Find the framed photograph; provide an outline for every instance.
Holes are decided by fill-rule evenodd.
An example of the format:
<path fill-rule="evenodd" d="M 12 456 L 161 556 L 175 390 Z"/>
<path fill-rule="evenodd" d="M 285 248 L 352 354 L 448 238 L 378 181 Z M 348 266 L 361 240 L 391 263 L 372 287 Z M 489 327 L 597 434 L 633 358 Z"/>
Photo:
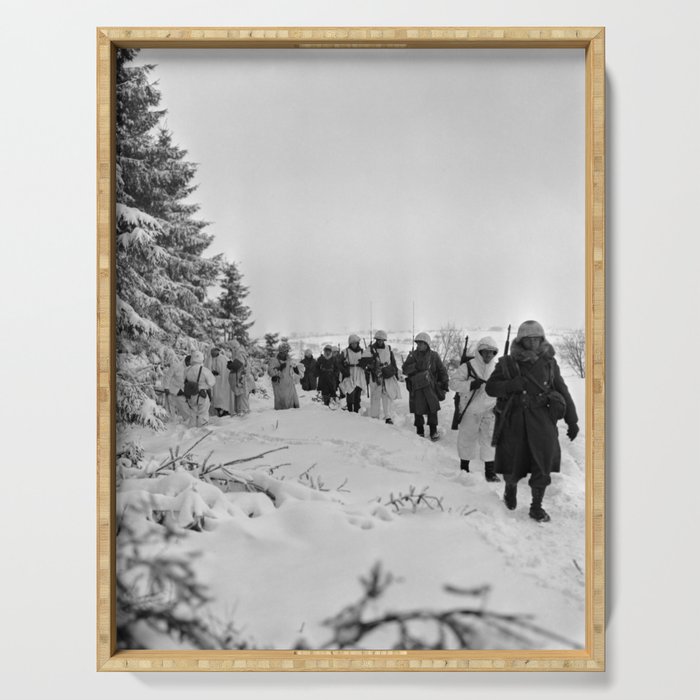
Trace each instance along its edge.
<path fill-rule="evenodd" d="M 605 669 L 605 129 L 604 28 L 111 28 L 97 29 L 98 531 L 97 669 L 107 671 L 600 671 Z"/>

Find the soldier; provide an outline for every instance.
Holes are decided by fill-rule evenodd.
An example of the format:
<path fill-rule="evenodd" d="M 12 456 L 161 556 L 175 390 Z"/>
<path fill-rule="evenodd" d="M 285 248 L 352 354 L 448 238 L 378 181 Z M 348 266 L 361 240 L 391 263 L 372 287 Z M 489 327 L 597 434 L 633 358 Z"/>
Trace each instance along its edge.
<path fill-rule="evenodd" d="M 274 408 L 278 410 L 293 408 L 299 408 L 299 400 L 295 385 L 295 375 L 302 379 L 304 372 L 304 365 L 296 362 L 290 357 L 290 347 L 288 343 L 284 342 L 279 345 L 277 355 L 270 360 L 268 372 L 272 380 L 274 399 Z"/>
<path fill-rule="evenodd" d="M 371 363 L 371 356 L 367 350 L 363 350 L 360 346 L 360 337 L 355 334 L 351 334 L 348 339 L 348 346 L 340 356 L 340 367 L 343 379 L 340 385 L 346 396 L 348 412 L 359 413 L 362 394 L 367 391 L 367 379 L 365 375 L 365 370 Z"/>
<path fill-rule="evenodd" d="M 184 362 L 179 359 L 176 354 L 171 348 L 167 348 L 164 354 L 164 363 L 165 367 L 162 382 L 164 392 L 167 398 L 166 404 L 172 419 L 177 419 L 178 415 L 182 417 L 185 421 L 189 421 L 190 415 L 184 395 L 184 379 L 185 371 L 187 367 Z"/>
<path fill-rule="evenodd" d="M 386 345 L 387 337 L 386 331 L 378 330 L 374 336 L 375 342 L 368 347 L 373 360 L 372 371 L 370 377 L 370 403 L 369 416 L 375 418 L 380 419 L 380 406 L 383 410 L 386 424 L 393 424 L 393 401 L 401 397 L 400 386 L 398 380 L 398 369 L 394 354 L 390 346 Z"/>
<path fill-rule="evenodd" d="M 220 347 L 213 347 L 210 351 L 210 357 L 205 366 L 209 368 L 216 380 L 216 382 L 211 393 L 211 401 L 212 407 L 218 416 L 220 417 L 229 415 L 230 401 L 230 389 L 228 381 L 228 374 L 227 365 L 228 359 L 221 351 Z"/>
<path fill-rule="evenodd" d="M 493 410 L 497 400 L 487 395 L 484 386 L 496 366 L 494 360 L 499 350 L 492 338 L 487 337 L 477 341 L 475 357 L 469 359 L 456 370 L 450 381 L 450 389 L 459 393 L 460 399 L 457 407 L 458 441 L 458 453 L 460 460 L 460 469 L 465 472 L 469 472 L 470 460 L 481 459 L 484 463 L 485 477 L 488 482 L 497 482 L 501 479 L 495 474 L 495 449 L 492 445 L 492 438 L 495 421 Z"/>
<path fill-rule="evenodd" d="M 520 325 L 516 339 L 512 343 L 509 356 L 501 358 L 486 384 L 486 393 L 499 399 L 496 408 L 499 416 L 494 433 L 496 472 L 504 474 L 505 482 L 504 502 L 507 508 L 513 511 L 517 505 L 517 483 L 528 474 L 532 497 L 529 516 L 539 522 L 549 522 L 551 518 L 542 506 L 545 489 L 551 482 L 551 473 L 560 471 L 561 452 L 556 420 L 563 418 L 568 426 L 567 435 L 573 441 L 579 432 L 576 409 L 554 356 L 555 350 L 546 339 L 543 327 L 537 321 L 529 320 Z"/>
<path fill-rule="evenodd" d="M 418 436 L 424 436 L 424 415 L 426 415 L 430 433 L 430 439 L 434 441 L 439 440 L 438 427 L 438 412 L 440 408 L 440 401 L 444 400 L 449 384 L 447 372 L 437 352 L 430 350 L 431 339 L 428 333 L 422 332 L 415 337 L 416 349 L 410 352 L 402 367 L 402 371 L 407 376 L 406 384 L 409 391 L 409 411 L 414 414 L 414 423 Z"/>
<path fill-rule="evenodd" d="M 317 388 L 317 378 L 318 374 L 317 367 L 317 362 L 310 349 L 306 349 L 304 353 L 304 357 L 301 361 L 305 368 L 304 376 L 301 382 L 301 388 L 306 391 L 315 391 Z"/>
<path fill-rule="evenodd" d="M 340 347 L 339 344 L 336 346 L 332 346 L 332 357 L 336 364 L 336 375 L 338 395 L 341 400 L 346 397 L 341 385 L 343 378 L 341 367 Z"/>
<path fill-rule="evenodd" d="M 184 392 L 190 414 L 190 427 L 199 427 L 207 424 L 209 419 L 210 398 L 209 393 L 211 389 L 216 383 L 216 379 L 210 370 L 204 366 L 204 354 L 198 350 L 191 353 L 189 367 L 185 370 L 184 381 Z"/>
<path fill-rule="evenodd" d="M 228 376 L 228 381 L 230 389 L 229 397 L 230 407 L 230 414 L 240 416 L 250 412 L 249 401 L 249 394 L 255 387 L 255 382 L 253 378 L 247 353 L 237 340 L 233 339 L 230 344 L 232 359 L 227 362 Z"/>
<path fill-rule="evenodd" d="M 332 398 L 335 402 L 338 385 L 338 363 L 332 352 L 333 348 L 330 344 L 326 344 L 323 349 L 323 352 L 316 361 L 318 374 L 318 389 L 321 393 L 324 405 L 329 406 Z"/>

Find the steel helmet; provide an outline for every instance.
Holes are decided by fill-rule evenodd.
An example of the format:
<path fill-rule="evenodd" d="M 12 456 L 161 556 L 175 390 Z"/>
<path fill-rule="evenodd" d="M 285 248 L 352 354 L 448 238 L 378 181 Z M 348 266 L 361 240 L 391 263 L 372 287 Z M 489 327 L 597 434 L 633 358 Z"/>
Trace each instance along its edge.
<path fill-rule="evenodd" d="M 374 339 L 377 340 L 382 340 L 387 341 L 388 337 L 386 332 L 382 330 L 377 330 L 374 335 Z"/>
<path fill-rule="evenodd" d="M 354 343 L 358 343 L 360 342 L 360 338 L 359 336 L 355 334 L 351 334 L 348 338 L 348 345 L 352 345 Z"/>
<path fill-rule="evenodd" d="M 425 332 L 422 332 L 417 335 L 416 334 L 415 341 L 417 342 L 421 341 L 426 343 L 429 347 L 431 344 L 431 338 L 429 334 Z"/>
<path fill-rule="evenodd" d="M 545 338 L 545 333 L 541 324 L 533 320 L 527 320 L 519 326 L 516 340 L 519 341 L 528 337 L 538 337 Z"/>

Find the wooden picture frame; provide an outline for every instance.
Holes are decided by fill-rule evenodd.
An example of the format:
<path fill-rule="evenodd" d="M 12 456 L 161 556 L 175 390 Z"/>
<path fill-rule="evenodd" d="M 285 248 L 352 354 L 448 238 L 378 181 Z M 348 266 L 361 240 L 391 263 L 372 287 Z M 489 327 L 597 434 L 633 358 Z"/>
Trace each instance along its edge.
<path fill-rule="evenodd" d="M 605 116 L 604 29 L 600 27 L 526 28 L 414 27 L 290 28 L 134 28 L 110 27 L 97 29 L 97 655 L 98 671 L 571 671 L 603 671 L 605 667 Z M 191 651 L 116 651 L 115 610 L 115 239 L 115 64 L 117 48 L 283 48 L 287 49 L 336 48 L 443 48 L 471 50 L 483 48 L 572 48 L 585 50 L 585 183 L 586 357 L 586 543 L 586 649 L 562 651 L 387 651 L 303 651 L 299 650 Z"/>

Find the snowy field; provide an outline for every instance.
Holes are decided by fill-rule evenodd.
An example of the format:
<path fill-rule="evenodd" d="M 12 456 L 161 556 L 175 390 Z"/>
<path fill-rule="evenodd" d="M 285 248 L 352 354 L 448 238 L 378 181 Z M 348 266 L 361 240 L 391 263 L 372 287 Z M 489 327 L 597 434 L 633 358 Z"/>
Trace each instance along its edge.
<path fill-rule="evenodd" d="M 233 624 L 249 646 L 260 648 L 321 648 L 338 646 L 339 637 L 326 622 L 362 597 L 364 580 L 376 564 L 395 581 L 362 610 L 363 619 L 380 619 L 388 614 L 410 611 L 429 613 L 416 629 L 425 644 L 456 648 L 460 643 L 440 637 L 430 615 L 461 608 L 527 616 L 527 634 L 518 636 L 489 625 L 476 625 L 473 638 L 478 648 L 569 648 L 584 645 L 585 481 L 584 382 L 562 368 L 581 418 L 581 435 L 572 444 L 561 427 L 562 469 L 546 492 L 545 506 L 553 522 L 539 525 L 528 517 L 529 487 L 521 481 L 518 509 L 509 512 L 502 503 L 503 483 L 486 483 L 481 462 L 473 462 L 471 474 L 459 474 L 455 432 L 451 431 L 452 393 L 448 394 L 439 415 L 441 438 L 436 444 L 415 435 L 405 387 L 392 425 L 362 415 L 369 402 L 365 395 L 361 414 L 329 409 L 298 388 L 302 408 L 275 412 L 268 378 L 259 381 L 269 396 L 251 395 L 251 413 L 244 417 L 212 418 L 207 428 L 187 429 L 181 424 L 170 424 L 166 431 L 156 433 L 136 427 L 120 428 L 119 445 L 134 441 L 145 450 L 139 470 L 118 462 L 117 519 L 144 530 L 160 528 L 154 514 L 164 515 L 179 534 L 162 546 L 177 555 L 197 554 L 194 571 L 210 595 L 205 610 L 212 619 Z M 362 648 L 393 648 L 397 643 L 397 626 L 385 623 L 363 637 Z M 142 641 L 149 648 L 188 648 L 187 644 L 143 628 Z M 176 445 L 182 452 L 204 437 L 191 453 L 188 467 L 155 469 L 167 463 Z M 262 457 L 219 468 L 201 477 L 207 468 L 265 453 Z M 400 353 L 404 344 L 399 336 L 388 341 Z M 313 348 L 311 337 L 300 342 Z M 491 333 L 500 343 L 504 334 Z M 410 348 L 410 332 L 403 350 Z M 423 490 L 427 499 L 415 499 Z"/>

